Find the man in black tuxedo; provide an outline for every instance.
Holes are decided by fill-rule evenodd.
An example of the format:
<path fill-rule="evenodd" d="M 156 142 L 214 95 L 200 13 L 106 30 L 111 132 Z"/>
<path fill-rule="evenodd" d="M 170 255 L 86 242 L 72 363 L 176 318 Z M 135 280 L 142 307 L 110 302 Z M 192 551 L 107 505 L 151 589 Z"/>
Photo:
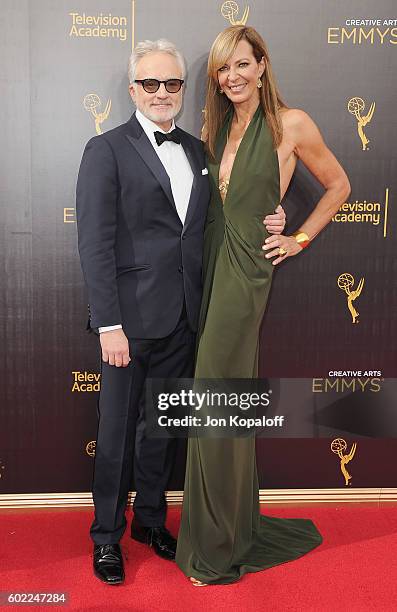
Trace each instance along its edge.
<path fill-rule="evenodd" d="M 125 512 L 132 470 L 136 488 L 131 536 L 136 540 L 149 544 L 162 558 L 175 559 L 176 541 L 165 527 L 166 508 L 165 491 L 173 463 L 175 441 L 142 437 L 137 453 L 135 448 L 136 422 L 142 411 L 146 378 L 189 377 L 193 376 L 193 355 L 201 297 L 201 269 L 203 234 L 210 192 L 202 142 L 175 126 L 174 119 L 181 107 L 185 68 L 183 58 L 172 43 L 160 41 L 139 43 L 131 55 L 129 68 L 130 92 L 137 109 L 128 122 L 88 141 L 83 155 L 77 185 L 77 215 L 79 252 L 89 297 L 90 327 L 99 331 L 102 359 L 101 385 L 93 489 L 95 517 L 90 531 L 94 544 L 94 571 L 96 576 L 108 584 L 118 584 L 124 581 L 123 561 L 119 542 L 126 528 Z M 269 219 L 278 234 L 284 227 L 284 215 L 282 211 Z"/>

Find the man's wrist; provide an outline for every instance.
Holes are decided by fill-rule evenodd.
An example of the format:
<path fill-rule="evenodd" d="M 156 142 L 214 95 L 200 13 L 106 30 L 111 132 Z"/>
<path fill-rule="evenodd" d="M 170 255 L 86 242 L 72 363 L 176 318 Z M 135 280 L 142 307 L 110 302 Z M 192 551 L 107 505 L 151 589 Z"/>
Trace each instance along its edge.
<path fill-rule="evenodd" d="M 99 327 L 98 330 L 100 334 L 108 331 L 112 331 L 118 329 L 122 329 L 122 325 L 120 324 L 116 324 L 118 325 L 107 326 Z"/>

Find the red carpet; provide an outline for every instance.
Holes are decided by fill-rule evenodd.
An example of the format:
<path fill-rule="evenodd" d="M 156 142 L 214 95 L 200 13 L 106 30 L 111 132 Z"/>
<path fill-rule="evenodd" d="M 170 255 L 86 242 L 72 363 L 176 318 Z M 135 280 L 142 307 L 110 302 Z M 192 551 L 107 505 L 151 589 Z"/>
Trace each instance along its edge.
<path fill-rule="evenodd" d="M 301 559 L 259 573 L 246 575 L 240 582 L 229 586 L 193 587 L 174 564 L 159 559 L 146 547 L 125 536 L 122 545 L 126 560 L 126 582 L 123 586 L 110 587 L 103 584 L 93 576 L 91 568 L 91 543 L 88 532 L 92 517 L 92 511 L 35 511 L 2 513 L 1 520 L 0 590 L 53 592 L 66 591 L 69 595 L 69 605 L 64 609 L 96 611 L 173 612 L 188 610 L 210 612 L 237 611 L 241 612 L 274 611 L 330 611 L 340 610 L 357 611 L 370 610 L 397 611 L 397 507 L 348 506 L 344 505 L 337 508 L 319 507 L 280 508 L 274 507 L 263 509 L 266 514 L 275 516 L 312 518 L 324 536 L 324 544 Z M 179 509 L 170 508 L 168 525 L 175 534 L 179 521 Z M 29 605 L 28 610 L 54 609 L 54 606 L 38 607 Z"/>

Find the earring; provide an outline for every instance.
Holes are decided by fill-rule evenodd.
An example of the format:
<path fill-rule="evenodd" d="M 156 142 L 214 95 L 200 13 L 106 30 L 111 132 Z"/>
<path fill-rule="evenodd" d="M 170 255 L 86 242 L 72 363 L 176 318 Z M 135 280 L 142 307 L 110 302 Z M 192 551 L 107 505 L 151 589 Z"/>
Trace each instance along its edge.
<path fill-rule="evenodd" d="M 257 87 L 258 89 L 262 87 L 262 82 L 260 78 L 258 78 Z"/>
<path fill-rule="evenodd" d="M 218 92 L 219 94 L 223 94 L 225 92 L 220 88 L 219 87 Z"/>

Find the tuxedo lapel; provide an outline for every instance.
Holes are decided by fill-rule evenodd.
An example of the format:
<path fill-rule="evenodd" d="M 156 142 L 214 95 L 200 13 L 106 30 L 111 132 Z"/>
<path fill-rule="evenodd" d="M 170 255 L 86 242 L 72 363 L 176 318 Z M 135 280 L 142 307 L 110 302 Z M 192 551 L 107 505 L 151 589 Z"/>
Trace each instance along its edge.
<path fill-rule="evenodd" d="M 147 137 L 142 127 L 137 120 L 134 114 L 128 123 L 129 130 L 126 137 L 130 143 L 146 164 L 159 183 L 172 206 L 176 213 L 177 212 L 171 188 L 170 180 L 168 175 L 153 147 L 150 141 Z"/>
<path fill-rule="evenodd" d="M 200 184 L 199 177 L 201 177 L 201 166 L 200 161 L 195 151 L 190 138 L 189 135 L 181 130 L 179 132 L 182 146 L 187 157 L 193 173 L 193 182 L 186 216 L 184 226 L 184 231 L 189 223 L 196 207 L 199 198 L 200 188 Z"/>

